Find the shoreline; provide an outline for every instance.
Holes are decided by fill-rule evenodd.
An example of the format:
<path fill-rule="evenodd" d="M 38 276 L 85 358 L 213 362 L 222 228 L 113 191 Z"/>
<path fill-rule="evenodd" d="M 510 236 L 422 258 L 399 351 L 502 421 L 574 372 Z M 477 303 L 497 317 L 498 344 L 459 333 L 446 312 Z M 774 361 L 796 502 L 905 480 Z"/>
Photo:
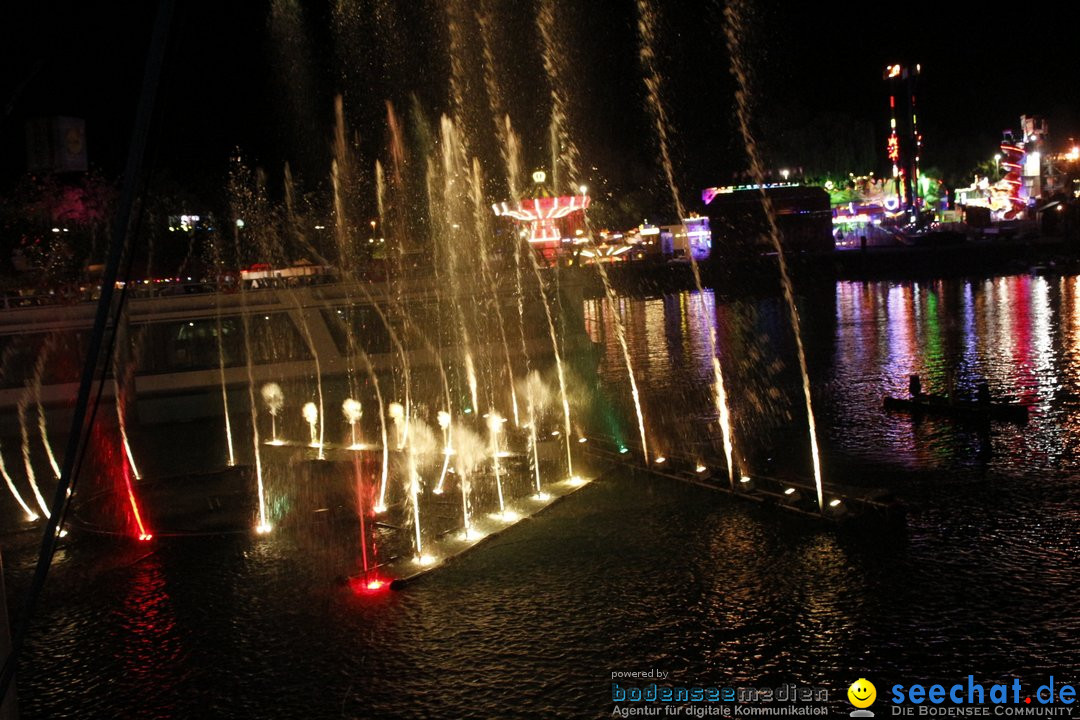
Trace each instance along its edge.
<path fill-rule="evenodd" d="M 1030 239 L 944 245 L 874 247 L 818 253 L 792 253 L 786 256 L 795 287 L 802 283 L 871 280 L 907 281 L 961 277 L 976 277 L 1033 272 L 1080 272 L 1080 256 L 1073 245 L 1059 237 L 1039 237 Z M 774 253 L 754 256 L 730 257 L 715 256 L 698 264 L 703 286 L 721 291 L 725 295 L 746 295 L 769 294 L 779 289 L 779 274 Z M 653 295 L 693 290 L 695 286 L 691 268 L 687 262 L 639 262 L 609 265 L 606 269 L 613 289 L 621 295 Z M 584 265 L 585 296 L 591 299 L 603 296 L 603 287 L 598 271 Z"/>

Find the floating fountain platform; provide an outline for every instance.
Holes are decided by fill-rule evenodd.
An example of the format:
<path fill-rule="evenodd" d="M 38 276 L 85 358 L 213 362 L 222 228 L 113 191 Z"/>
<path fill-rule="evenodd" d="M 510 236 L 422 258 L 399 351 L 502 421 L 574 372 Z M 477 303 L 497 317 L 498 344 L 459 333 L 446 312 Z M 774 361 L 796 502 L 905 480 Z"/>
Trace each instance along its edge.
<path fill-rule="evenodd" d="M 400 555 L 362 575 L 349 578 L 352 584 L 365 588 L 370 577 L 389 582 L 390 589 L 400 589 L 459 558 L 466 553 L 500 535 L 524 520 L 532 518 L 601 477 L 611 468 L 595 470 L 596 462 L 593 467 L 570 478 L 544 485 L 541 493 L 518 498 L 508 505 L 503 513 L 478 514 L 474 516 L 467 536 L 461 528 L 445 532 L 435 541 L 427 541 L 422 557 Z"/>
<path fill-rule="evenodd" d="M 875 529 L 900 528 L 906 524 L 906 507 L 884 490 L 852 487 L 830 483 L 824 491 L 825 505 L 823 511 L 818 509 L 816 488 L 812 480 L 792 480 L 759 475 L 744 475 L 735 478 L 733 487 L 728 477 L 724 460 L 704 461 L 677 454 L 667 454 L 652 458 L 647 466 L 642 465 L 640 449 L 607 439 L 590 437 L 585 452 L 592 457 L 616 463 L 631 470 L 688 483 L 730 495 L 745 501 L 773 507 L 786 514 L 837 526 L 864 526 Z"/>

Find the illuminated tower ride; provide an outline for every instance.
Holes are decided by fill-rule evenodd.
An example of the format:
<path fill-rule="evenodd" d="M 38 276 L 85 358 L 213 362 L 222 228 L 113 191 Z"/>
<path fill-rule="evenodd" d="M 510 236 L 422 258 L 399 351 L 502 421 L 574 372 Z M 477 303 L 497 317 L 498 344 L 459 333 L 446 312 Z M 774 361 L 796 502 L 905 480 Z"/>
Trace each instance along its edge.
<path fill-rule="evenodd" d="M 1000 182 L 1007 186 L 1007 196 L 1010 204 L 1003 214 L 1003 219 L 1009 220 L 1022 218 L 1033 198 L 1038 198 L 1042 191 L 1042 168 L 1041 163 L 1044 143 L 1048 131 L 1045 119 L 1039 117 L 1022 115 L 1020 119 L 1021 126 L 1020 137 L 1018 141 L 1011 130 L 1006 131 L 1000 147 L 999 165 L 1005 172 Z"/>
<path fill-rule="evenodd" d="M 568 196 L 555 196 L 545 187 L 546 175 L 542 170 L 532 174 L 534 183 L 532 191 L 513 204 L 506 202 L 496 203 L 492 207 L 496 215 L 512 218 L 538 255 L 549 267 L 556 264 L 565 246 L 571 246 L 575 239 L 584 233 L 584 212 L 590 204 L 590 198 L 583 190 L 580 194 Z"/>
<path fill-rule="evenodd" d="M 916 81 L 921 72 L 921 65 L 916 64 L 913 68 L 896 64 L 885 67 L 884 78 L 889 86 L 890 122 L 890 133 L 887 143 L 888 156 L 892 164 L 892 172 L 901 206 L 905 209 L 912 220 L 916 218 L 919 209 L 917 198 L 921 149 L 921 136 L 918 129 L 916 106 Z"/>
<path fill-rule="evenodd" d="M 1024 157 L 1025 153 L 1022 143 L 1016 143 L 1010 131 L 1005 134 L 1000 147 L 1001 157 L 999 164 L 1005 172 L 1000 182 L 1008 185 L 1007 198 L 1010 204 L 1003 214 L 1003 218 L 1009 220 L 1015 219 L 1023 214 L 1027 203 L 1021 196 Z"/>

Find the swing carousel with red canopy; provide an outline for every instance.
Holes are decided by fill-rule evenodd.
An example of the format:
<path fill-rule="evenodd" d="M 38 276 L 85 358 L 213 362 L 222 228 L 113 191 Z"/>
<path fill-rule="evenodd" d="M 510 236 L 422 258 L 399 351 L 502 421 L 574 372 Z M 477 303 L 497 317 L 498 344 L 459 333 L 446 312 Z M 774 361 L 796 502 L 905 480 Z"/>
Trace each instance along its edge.
<path fill-rule="evenodd" d="M 560 257 L 572 255 L 575 242 L 581 240 L 585 233 L 584 211 L 589 207 L 590 199 L 583 186 L 580 194 L 556 196 L 545 186 L 546 175 L 542 170 L 533 173 L 534 184 L 531 193 L 521 198 L 515 203 L 506 201 L 492 205 L 496 216 L 512 218 L 520 236 L 524 236 L 542 261 L 549 266 L 555 265 Z"/>

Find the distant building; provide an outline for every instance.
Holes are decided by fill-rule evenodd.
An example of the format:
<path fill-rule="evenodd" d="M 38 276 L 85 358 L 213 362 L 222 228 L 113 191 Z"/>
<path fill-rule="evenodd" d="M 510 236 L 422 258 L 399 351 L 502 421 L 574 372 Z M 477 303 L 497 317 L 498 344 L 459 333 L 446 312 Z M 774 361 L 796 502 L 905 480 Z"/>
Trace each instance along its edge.
<path fill-rule="evenodd" d="M 721 252 L 730 251 L 739 246 L 770 249 L 769 226 L 762 202 L 762 190 L 770 200 L 784 248 L 790 251 L 831 251 L 835 247 L 832 231 L 832 215 L 829 193 L 824 188 L 803 186 L 796 183 L 773 183 L 762 185 L 745 185 L 708 188 L 702 194 L 715 245 Z"/>
<path fill-rule="evenodd" d="M 708 217 L 692 217 L 684 219 L 682 224 L 664 226 L 660 227 L 661 252 L 665 257 L 675 259 L 688 259 L 692 258 L 696 261 L 702 261 L 708 258 L 711 252 L 712 244 L 712 237 Z"/>
<path fill-rule="evenodd" d="M 86 144 L 85 121 L 80 118 L 55 116 L 51 117 L 30 119 L 26 124 L 27 167 L 30 172 L 39 173 L 55 173 L 86 172 L 88 168 Z"/>

